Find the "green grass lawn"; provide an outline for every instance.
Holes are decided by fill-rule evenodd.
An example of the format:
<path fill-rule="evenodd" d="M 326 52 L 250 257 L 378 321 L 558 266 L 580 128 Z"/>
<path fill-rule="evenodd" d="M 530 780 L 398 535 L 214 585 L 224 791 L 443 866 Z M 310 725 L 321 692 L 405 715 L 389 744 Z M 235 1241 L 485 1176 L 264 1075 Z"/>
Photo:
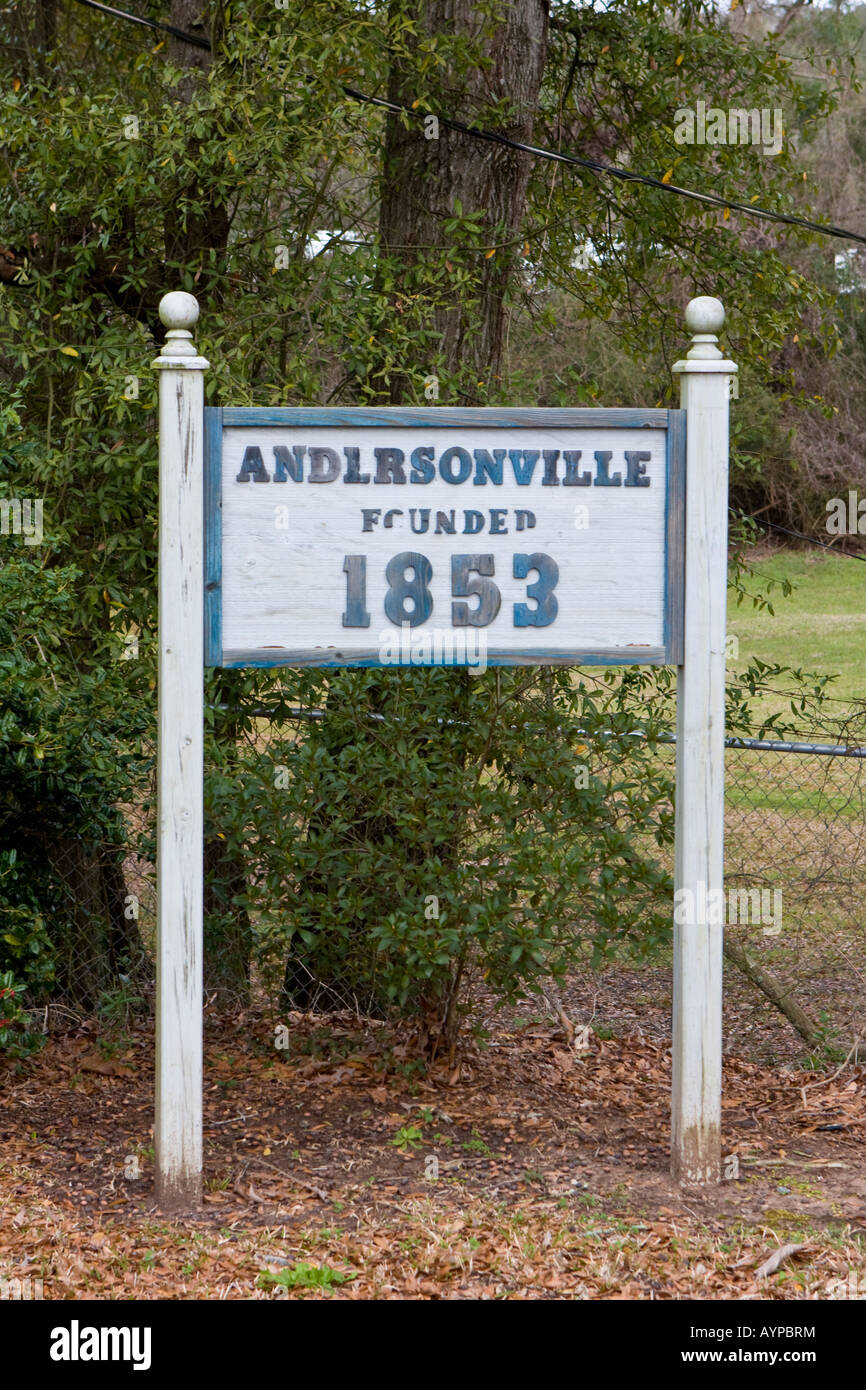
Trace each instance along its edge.
<path fill-rule="evenodd" d="M 845 716 L 847 703 L 866 698 L 866 563 L 816 550 L 767 550 L 762 547 L 749 556 L 755 574 L 746 580 L 747 590 L 765 592 L 767 580 L 791 580 L 795 591 L 785 598 L 777 588 L 769 596 L 776 613 L 755 609 L 747 599 L 738 608 L 735 596 L 729 594 L 728 633 L 739 639 L 737 656 L 728 658 L 728 673 L 743 671 L 753 657 L 812 673 L 838 676 L 827 689 L 828 728 L 809 731 L 807 715 L 802 726 L 804 738 L 834 744 L 840 736 L 831 721 Z M 862 781 L 866 765 L 849 759 L 828 760 L 796 754 L 773 755 L 770 762 L 755 762 L 759 755 L 729 750 L 726 759 L 726 807 L 822 818 L 838 816 L 845 822 L 862 818 Z M 789 697 L 765 694 L 752 705 L 757 710 L 792 716 Z M 848 735 L 853 742 L 866 744 L 866 737 L 855 728 Z M 792 689 L 791 681 L 778 680 L 779 687 Z"/>
<path fill-rule="evenodd" d="M 739 642 L 738 658 L 727 660 L 731 672 L 743 670 L 754 656 L 768 663 L 778 663 L 812 672 L 838 675 L 828 692 L 842 701 L 866 698 L 866 563 L 819 551 L 781 550 L 773 552 L 756 551 L 751 562 L 756 573 L 745 582 L 749 591 L 766 591 L 766 579 L 790 579 L 796 590 L 786 598 L 776 589 L 770 596 L 776 614 L 755 610 L 747 599 L 738 608 L 735 596 L 729 597 L 728 630 Z"/>

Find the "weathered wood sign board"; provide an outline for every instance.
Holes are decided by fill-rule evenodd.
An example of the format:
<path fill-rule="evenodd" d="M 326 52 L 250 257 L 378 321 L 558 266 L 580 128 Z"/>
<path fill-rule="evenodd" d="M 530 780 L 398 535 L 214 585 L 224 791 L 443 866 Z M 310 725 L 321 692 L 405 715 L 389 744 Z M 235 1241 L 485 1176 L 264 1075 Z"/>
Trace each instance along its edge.
<path fill-rule="evenodd" d="M 576 663 L 679 663 L 682 649 L 685 419 L 683 411 L 590 409 L 210 409 L 205 411 L 206 664 L 218 666 L 351 666 Z"/>

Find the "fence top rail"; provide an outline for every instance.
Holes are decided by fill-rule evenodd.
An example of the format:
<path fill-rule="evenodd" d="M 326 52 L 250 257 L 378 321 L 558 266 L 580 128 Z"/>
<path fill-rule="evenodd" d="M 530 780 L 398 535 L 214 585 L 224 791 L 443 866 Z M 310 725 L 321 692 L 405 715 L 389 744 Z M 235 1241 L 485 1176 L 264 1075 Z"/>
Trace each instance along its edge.
<path fill-rule="evenodd" d="M 866 758 L 866 746 L 854 746 L 803 741 L 786 741 L 729 736 L 724 739 L 726 748 L 805 754 L 809 755 Z M 273 721 L 304 720 L 319 721 L 327 716 L 328 710 L 314 707 L 290 706 L 277 710 L 256 706 L 245 711 L 251 717 Z M 625 733 L 618 733 L 613 730 L 602 730 L 600 736 L 646 738 L 647 733 L 639 728 Z M 657 742 L 676 744 L 676 734 L 672 731 L 664 731 L 654 735 Z M 236 708 L 225 703 L 209 703 L 208 708 L 224 711 Z M 371 711 L 368 716 L 372 721 L 382 722 L 386 720 L 385 714 Z M 589 734 L 587 730 L 577 727 L 574 731 L 579 734 Z"/>
<path fill-rule="evenodd" d="M 725 740 L 726 747 L 735 748 L 744 748 L 825 756 L 866 758 L 866 747 L 805 742 L 792 742 L 730 737 Z"/>

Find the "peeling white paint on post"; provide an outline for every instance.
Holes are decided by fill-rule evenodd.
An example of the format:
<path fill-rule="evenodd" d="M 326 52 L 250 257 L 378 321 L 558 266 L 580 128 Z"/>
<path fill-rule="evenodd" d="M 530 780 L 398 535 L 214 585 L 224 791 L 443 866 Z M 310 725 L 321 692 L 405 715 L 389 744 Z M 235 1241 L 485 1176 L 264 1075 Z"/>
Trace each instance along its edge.
<path fill-rule="evenodd" d="M 203 858 L 203 373 L 210 363 L 197 355 L 189 332 L 199 316 L 198 303 L 190 293 L 174 292 L 162 297 L 158 313 L 168 332 L 162 354 L 153 364 L 159 372 L 159 705 L 157 894 L 158 898 L 156 1106 L 155 1138 L 157 1203 L 165 1210 L 177 1210 L 198 1205 L 201 1198 L 202 1134 L 202 950 Z"/>
<path fill-rule="evenodd" d="M 687 413 L 684 665 L 677 669 L 677 767 L 672 1080 L 672 1173 L 682 1183 L 717 1183 L 721 1178 L 720 1120 L 721 1116 L 723 923 L 708 904 L 723 902 L 725 660 L 729 415 L 729 380 L 738 369 L 715 346 L 726 316 L 719 300 L 704 295 L 688 303 L 685 323 L 694 336 L 687 358 L 672 369 L 681 375 L 681 406 Z"/>

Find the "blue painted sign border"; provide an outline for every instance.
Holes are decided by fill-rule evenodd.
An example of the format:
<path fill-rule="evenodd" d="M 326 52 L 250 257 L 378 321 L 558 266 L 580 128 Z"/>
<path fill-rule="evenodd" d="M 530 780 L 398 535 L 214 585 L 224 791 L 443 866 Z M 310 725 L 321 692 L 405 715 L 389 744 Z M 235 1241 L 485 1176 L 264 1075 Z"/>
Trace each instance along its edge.
<path fill-rule="evenodd" d="M 682 665 L 683 659 L 686 414 L 684 410 L 612 408 L 565 408 L 363 407 L 343 408 L 291 407 L 206 407 L 204 413 L 204 662 L 207 667 L 377 667 L 383 664 L 375 650 L 348 657 L 329 650 L 275 653 L 264 658 L 261 651 L 224 653 L 222 645 L 222 543 L 221 510 L 222 446 L 224 428 L 255 428 L 280 426 L 453 428 L 554 427 L 662 429 L 666 431 L 666 502 L 664 644 L 657 648 L 626 648 L 565 651 L 540 647 L 519 653 L 490 650 L 486 655 L 487 665 Z"/>

